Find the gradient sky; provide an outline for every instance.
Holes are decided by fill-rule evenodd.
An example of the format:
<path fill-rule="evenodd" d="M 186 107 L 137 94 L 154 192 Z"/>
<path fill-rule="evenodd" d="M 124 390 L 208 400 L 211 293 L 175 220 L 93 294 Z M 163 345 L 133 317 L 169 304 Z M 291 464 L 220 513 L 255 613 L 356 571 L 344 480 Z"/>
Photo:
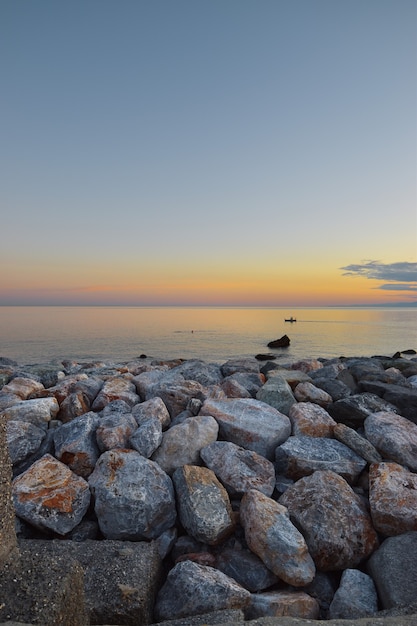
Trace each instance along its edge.
<path fill-rule="evenodd" d="M 417 2 L 407 0 L 0 0 L 0 206 L 0 304 L 113 304 L 144 305 L 173 304 L 308 306 L 417 302 Z"/>

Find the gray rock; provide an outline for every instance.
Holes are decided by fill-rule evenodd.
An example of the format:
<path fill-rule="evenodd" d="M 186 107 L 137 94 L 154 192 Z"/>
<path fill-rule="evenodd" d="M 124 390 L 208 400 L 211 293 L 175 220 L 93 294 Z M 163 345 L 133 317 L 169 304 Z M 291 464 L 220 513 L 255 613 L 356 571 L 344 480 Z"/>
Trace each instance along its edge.
<path fill-rule="evenodd" d="M 7 444 L 12 464 L 17 464 L 23 461 L 36 452 L 40 447 L 46 435 L 45 430 L 29 422 L 10 420 L 6 424 L 7 436 Z"/>
<path fill-rule="evenodd" d="M 407 471 L 402 465 L 392 463 L 376 463 L 371 465 L 369 472 L 369 504 L 374 527 L 377 531 L 386 536 L 390 536 L 402 534 L 408 531 L 417 531 L 417 474 Z"/>
<path fill-rule="evenodd" d="M 244 529 L 246 541 L 251 551 L 255 553 L 274 574 L 287 583 L 296 587 L 304 586 L 313 580 L 315 573 L 315 567 L 302 534 L 292 523 L 286 508 L 275 501 L 256 490 L 250 490 L 244 494 L 241 502 L 240 513 L 240 521 Z"/>
<path fill-rule="evenodd" d="M 98 446 L 101 452 L 113 449 L 126 448 L 130 448 L 130 439 L 137 429 L 137 422 L 131 413 L 125 414 L 114 413 L 100 419 L 99 424 L 96 429 L 96 438 Z"/>
<path fill-rule="evenodd" d="M 360 388 L 364 390 L 381 396 L 390 406 L 394 406 L 398 413 L 415 423 L 417 423 L 417 390 L 410 387 L 372 381 L 366 381 L 361 383 Z M 380 409 L 383 410 L 391 410 L 389 409 Z"/>
<path fill-rule="evenodd" d="M 162 399 L 158 397 L 154 397 L 149 400 L 143 402 L 136 405 L 132 408 L 132 414 L 135 418 L 139 427 L 150 418 L 156 418 L 160 421 L 162 429 L 164 430 L 168 428 L 171 421 L 169 413 Z"/>
<path fill-rule="evenodd" d="M 170 475 L 174 472 L 176 468 L 187 464 L 196 465 L 201 465 L 200 452 L 201 449 L 212 442 L 216 441 L 219 429 L 217 422 L 212 416 L 199 416 L 186 419 L 183 423 L 173 426 L 164 433 L 161 444 L 152 457 L 152 460 L 159 464 L 162 469 Z"/>
<path fill-rule="evenodd" d="M 140 399 L 136 392 L 136 387 L 131 379 L 132 377 L 118 375 L 107 379 L 97 395 L 91 407 L 93 411 L 100 411 L 109 403 L 116 400 L 122 400 L 127 403 L 131 407 L 138 403 Z"/>
<path fill-rule="evenodd" d="M 355 569 L 346 569 L 342 574 L 340 585 L 335 594 L 329 609 L 329 619 L 356 619 L 374 614 L 378 608 L 378 599 L 375 585 L 372 578 L 362 571 Z"/>
<path fill-rule="evenodd" d="M 129 442 L 129 446 L 138 451 L 143 456 L 149 459 L 159 446 L 162 440 L 162 425 L 160 420 L 156 417 L 150 418 L 142 423 L 140 427 L 130 436 Z"/>
<path fill-rule="evenodd" d="M 288 508 L 291 517 L 304 536 L 310 552 L 318 569 L 322 571 L 334 571 L 356 567 L 372 554 L 378 546 L 378 538 L 363 500 L 357 495 L 343 478 L 334 472 L 318 470 L 311 475 L 301 479 L 288 488 L 278 501 Z"/>
<path fill-rule="evenodd" d="M 232 496 L 241 495 L 249 489 L 253 488 L 257 489 L 266 495 L 271 496 L 275 487 L 275 469 L 273 464 L 264 457 L 256 453 L 226 441 L 217 441 L 201 449 L 200 455 L 205 464 L 210 468 Z"/>
<path fill-rule="evenodd" d="M 90 492 L 86 481 L 72 472 L 68 467 L 50 455 L 45 455 L 22 474 L 13 480 L 12 491 L 16 514 L 21 518 L 40 530 L 47 531 L 51 530 L 60 535 L 64 535 L 71 531 L 82 519 L 87 512 L 90 502 Z"/>
<path fill-rule="evenodd" d="M 259 364 L 255 358 L 235 358 L 227 361 L 221 365 L 221 371 L 224 377 L 227 377 L 234 374 L 238 372 L 249 373 L 259 373 L 260 369 Z"/>
<path fill-rule="evenodd" d="M 269 378 L 265 384 L 260 388 L 256 395 L 256 399 L 265 403 L 273 407 L 281 413 L 287 416 L 292 405 L 296 403 L 296 400 L 289 384 L 284 378 L 278 375 L 274 376 Z"/>
<path fill-rule="evenodd" d="M 328 407 L 328 411 L 335 421 L 343 423 L 355 429 L 362 425 L 367 416 L 373 413 L 381 411 L 389 411 L 398 412 L 394 406 L 386 402 L 373 393 L 361 393 L 337 401 Z"/>
<path fill-rule="evenodd" d="M 218 544 L 232 533 L 235 527 L 235 521 L 227 492 L 209 468 L 186 465 L 175 470 L 173 477 L 177 498 L 179 517 L 182 525 L 189 534 L 197 540 L 212 545 Z"/>
<path fill-rule="evenodd" d="M 59 410 L 59 406 L 57 400 L 53 397 L 48 397 L 44 398 L 32 399 L 22 401 L 4 410 L 0 415 L 8 420 L 22 421 L 26 421 L 38 426 L 46 429 L 49 421 L 55 418 Z"/>
<path fill-rule="evenodd" d="M 278 582 L 278 577 L 266 567 L 262 560 L 253 553 L 246 549 L 234 549 L 225 547 L 217 555 L 216 564 L 216 568 L 235 580 L 246 589 L 254 593 L 261 591 L 270 587 Z"/>
<path fill-rule="evenodd" d="M 89 412 L 78 417 L 54 430 L 53 434 L 56 458 L 66 464 L 75 473 L 84 478 L 86 478 L 91 474 L 100 455 L 100 451 L 96 439 L 96 431 L 97 427 L 100 422 L 100 417 L 95 413 Z"/>
<path fill-rule="evenodd" d="M 388 609 L 395 607 L 405 607 L 414 603 L 417 596 L 417 578 L 415 574 L 415 564 L 417 560 L 417 532 L 408 532 L 398 536 L 387 538 L 368 560 L 367 568 L 375 583 L 383 608 Z"/>
<path fill-rule="evenodd" d="M 354 483 L 366 465 L 366 461 L 342 443 L 334 439 L 302 436 L 288 438 L 283 444 L 276 449 L 276 462 L 278 471 L 295 480 L 311 474 L 317 470 L 330 470 L 342 476 L 350 483 Z"/>
<path fill-rule="evenodd" d="M 303 591 L 289 591 L 271 591 L 252 595 L 250 605 L 245 611 L 245 616 L 247 620 L 252 620 L 266 616 L 275 617 L 289 616 L 303 618 L 311 620 L 316 620 L 319 615 L 319 605 L 316 600 Z"/>
<path fill-rule="evenodd" d="M 221 366 L 215 363 L 204 362 L 204 361 L 197 359 L 190 359 L 171 370 L 170 374 L 175 376 L 180 375 L 186 380 L 192 380 L 197 382 L 204 386 L 217 385 L 222 381 L 223 377 L 221 370 Z"/>
<path fill-rule="evenodd" d="M 368 440 L 361 436 L 358 432 L 342 423 L 338 423 L 333 430 L 333 434 L 336 439 L 347 446 L 369 463 L 379 462 L 383 459 L 376 449 Z"/>
<path fill-rule="evenodd" d="M 302 382 L 297 385 L 294 391 L 294 396 L 298 402 L 312 402 L 326 409 L 333 401 L 331 396 L 326 392 L 322 389 L 310 382 Z"/>
<path fill-rule="evenodd" d="M 193 397 L 203 401 L 206 395 L 205 388 L 198 382 L 191 380 L 185 380 L 181 377 L 180 379 L 171 379 L 164 377 L 147 391 L 146 400 L 156 396 L 161 398 L 166 406 L 172 420 L 177 415 L 187 408 L 189 402 Z"/>
<path fill-rule="evenodd" d="M 286 440 L 291 432 L 291 425 L 288 417 L 264 402 L 252 399 L 227 399 L 225 400 L 206 400 L 201 410 L 201 415 L 212 415 L 219 424 L 219 433 L 222 438 L 242 447 L 253 451 L 270 460 L 274 458 L 275 448 Z"/>
<path fill-rule="evenodd" d="M 248 391 L 251 397 L 255 398 L 258 391 L 264 384 L 265 380 L 263 376 L 258 372 L 236 372 L 226 378 L 223 382 L 229 381 L 233 381 L 237 383 L 241 386 Z"/>
<path fill-rule="evenodd" d="M 168 370 L 168 366 L 155 366 L 151 370 L 143 372 L 133 377 L 132 381 L 135 385 L 137 392 L 141 398 L 142 402 L 147 398 L 151 399 L 152 397 L 156 397 L 156 394 L 153 394 L 153 389 L 158 382 L 163 379 L 166 374 Z"/>
<path fill-rule="evenodd" d="M 381 411 L 373 414 L 367 417 L 364 423 L 365 433 L 366 437 L 385 458 L 407 466 L 413 471 L 417 471 L 417 425 L 405 418 L 392 412 Z"/>
<path fill-rule="evenodd" d="M 155 607 L 155 616 L 157 620 L 173 619 L 226 609 L 244 609 L 250 602 L 250 593 L 233 580 L 221 572 L 211 567 L 200 565 L 188 560 L 179 563 L 169 572 L 166 582 L 159 591 Z"/>
<path fill-rule="evenodd" d="M 319 388 L 325 391 L 329 395 L 330 395 L 334 403 L 335 402 L 341 399 L 346 398 L 352 395 L 352 391 L 349 386 L 342 381 L 337 379 L 333 379 L 320 377 L 314 377 L 314 385 Z"/>
<path fill-rule="evenodd" d="M 89 483 L 94 501 L 94 506 L 100 528 L 106 539 L 131 540 L 155 539 L 163 532 L 174 525 L 176 518 L 175 500 L 173 486 L 170 478 L 156 463 L 145 458 L 133 450 L 111 450 L 102 454 L 89 478 Z"/>

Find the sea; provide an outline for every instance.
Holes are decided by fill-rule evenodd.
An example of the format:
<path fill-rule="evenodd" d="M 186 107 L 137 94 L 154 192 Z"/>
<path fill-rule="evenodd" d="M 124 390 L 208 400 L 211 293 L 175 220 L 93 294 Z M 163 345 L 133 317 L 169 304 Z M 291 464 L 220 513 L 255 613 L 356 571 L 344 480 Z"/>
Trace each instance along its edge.
<path fill-rule="evenodd" d="M 399 351 L 417 350 L 417 307 L 377 307 L 311 308 L 199 307 L 43 306 L 32 307 L 20 306 L 16 307 L 2 306 L 0 310 L 0 356 L 12 359 L 20 365 L 58 361 L 66 359 L 82 362 L 96 361 L 115 362 L 126 362 L 144 355 L 152 359 L 201 359 L 205 361 L 222 363 L 231 358 L 251 357 L 261 354 L 272 354 L 283 364 L 306 358 L 325 358 L 380 355 L 391 356 Z M 290 344 L 287 348 L 269 349 L 267 343 L 285 335 L 289 336 Z M 285 321 L 291 317 L 296 318 L 294 322 Z"/>

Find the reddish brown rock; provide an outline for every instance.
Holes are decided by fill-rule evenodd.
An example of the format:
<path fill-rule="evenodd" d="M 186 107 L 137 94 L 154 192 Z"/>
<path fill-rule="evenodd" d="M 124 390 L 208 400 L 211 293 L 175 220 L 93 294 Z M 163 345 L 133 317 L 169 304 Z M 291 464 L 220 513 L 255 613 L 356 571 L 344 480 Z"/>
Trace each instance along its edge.
<path fill-rule="evenodd" d="M 89 412 L 90 408 L 90 403 L 88 397 L 83 392 L 79 391 L 78 392 L 74 392 L 68 395 L 62 403 L 60 407 L 60 411 L 58 412 L 57 419 L 59 419 L 65 423 L 70 421 L 77 417 Z"/>
<path fill-rule="evenodd" d="M 37 381 L 29 378 L 20 377 L 16 377 L 3 386 L 2 393 L 11 393 L 19 396 L 21 400 L 25 400 L 29 398 L 32 394 L 36 394 L 38 392 L 44 391 L 44 385 Z"/>
<path fill-rule="evenodd" d="M 325 408 L 332 404 L 333 400 L 331 396 L 325 391 L 317 387 L 313 384 L 309 382 L 300 382 L 296 387 L 294 391 L 294 396 L 298 402 L 311 402 L 321 406 Z"/>
<path fill-rule="evenodd" d="M 378 537 L 364 502 L 341 476 L 329 470 L 317 470 L 310 476 L 301 479 L 287 489 L 285 493 L 280 497 L 279 502 L 287 507 L 294 522 L 302 532 L 317 568 L 323 571 L 341 570 L 356 567 L 378 547 Z"/>
<path fill-rule="evenodd" d="M 115 400 L 122 400 L 130 406 L 133 406 L 138 403 L 140 399 L 136 392 L 136 387 L 131 379 L 131 375 L 124 376 L 117 376 L 107 379 L 94 401 L 92 406 L 92 410 L 99 411 L 103 409 L 106 405 Z"/>
<path fill-rule="evenodd" d="M 310 402 L 299 402 L 292 405 L 289 411 L 289 417 L 292 424 L 292 435 L 306 435 L 312 437 L 332 437 L 334 428 L 336 423 L 326 410 L 318 404 Z"/>
<path fill-rule="evenodd" d="M 417 531 L 417 474 L 410 472 L 400 465 L 392 462 L 372 464 L 369 471 L 369 480 L 370 486 L 369 499 L 373 524 L 377 531 L 386 536 L 395 536 L 410 531 Z"/>
<path fill-rule="evenodd" d="M 252 489 L 245 493 L 241 501 L 240 520 L 245 532 L 245 537 L 250 550 L 258 556 L 272 572 L 287 583 L 297 587 L 306 585 L 313 580 L 315 573 L 315 567 L 303 536 L 291 522 L 286 508 L 257 490 Z"/>

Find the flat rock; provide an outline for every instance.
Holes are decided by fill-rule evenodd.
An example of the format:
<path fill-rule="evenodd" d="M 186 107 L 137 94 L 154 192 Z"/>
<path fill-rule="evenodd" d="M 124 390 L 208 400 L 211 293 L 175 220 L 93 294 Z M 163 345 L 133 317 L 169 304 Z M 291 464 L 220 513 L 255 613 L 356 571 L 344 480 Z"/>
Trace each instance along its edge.
<path fill-rule="evenodd" d="M 408 531 L 417 531 L 417 474 L 409 471 L 397 463 L 375 463 L 370 466 L 369 475 L 369 498 L 371 515 L 375 529 L 385 536 L 390 536 L 402 534 Z"/>
<path fill-rule="evenodd" d="M 93 497 L 95 510 L 102 533 L 108 539 L 138 541 L 136 540 L 154 539 L 175 524 L 176 514 L 174 491 L 171 479 L 157 464 L 133 450 L 111 450 L 102 454 L 88 480 Z"/>
<path fill-rule="evenodd" d="M 227 441 L 216 441 L 201 449 L 200 455 L 205 464 L 210 468 L 232 496 L 241 495 L 251 488 L 257 489 L 266 495 L 271 496 L 275 487 L 275 469 L 273 464 L 264 457 L 254 452 Z"/>
<path fill-rule="evenodd" d="M 378 546 L 378 538 L 369 514 L 362 499 L 358 496 L 341 476 L 331 471 L 317 470 L 311 475 L 301 479 L 288 488 L 279 499 L 280 503 L 287 507 L 294 522 L 302 532 L 317 568 L 323 571 L 335 571 L 356 567 L 372 554 Z"/>
<path fill-rule="evenodd" d="M 274 458 L 275 448 L 286 440 L 291 432 L 291 426 L 289 418 L 264 402 L 253 399 L 228 399 L 224 400 L 205 400 L 200 412 L 201 415 L 210 415 L 217 421 L 221 438 L 232 442 L 239 446 L 253 451 L 270 460 Z"/>
<path fill-rule="evenodd" d="M 205 467 L 187 465 L 176 469 L 173 475 L 173 480 L 177 496 L 179 518 L 183 527 L 193 537 L 199 541 L 212 545 L 216 545 L 233 533 L 235 526 L 235 521 L 227 492 L 211 470 Z"/>
<path fill-rule="evenodd" d="M 292 523 L 286 508 L 257 490 L 252 489 L 245 493 L 241 501 L 240 514 L 240 521 L 244 529 L 246 541 L 251 551 L 255 553 L 274 574 L 287 583 L 297 587 L 304 586 L 313 580 L 315 573 L 315 566 L 302 535 Z"/>
<path fill-rule="evenodd" d="M 385 459 L 394 461 L 400 464 L 408 466 L 413 471 L 417 471 L 417 425 L 405 418 L 395 413 L 384 411 L 380 411 L 373 414 L 367 417 L 364 424 L 366 438 L 370 441 Z"/>
<path fill-rule="evenodd" d="M 60 535 L 64 535 L 71 531 L 82 519 L 87 511 L 90 503 L 90 491 L 86 481 L 72 472 L 67 466 L 48 454 L 36 461 L 28 470 L 13 480 L 12 491 L 15 509 L 18 516 L 40 530 L 47 531 L 51 530 Z"/>
<path fill-rule="evenodd" d="M 295 436 L 304 435 L 312 437 L 332 437 L 334 428 L 336 423 L 326 410 L 317 404 L 309 402 L 297 402 L 291 406 L 288 415 L 292 425 L 292 434 Z"/>
<path fill-rule="evenodd" d="M 307 476 L 318 470 L 330 470 L 342 476 L 350 483 L 354 483 L 367 464 L 365 460 L 342 443 L 334 439 L 303 436 L 291 436 L 281 446 L 277 447 L 275 455 L 277 471 L 294 480 Z"/>
<path fill-rule="evenodd" d="M 232 579 L 218 570 L 208 566 L 199 565 L 188 560 L 179 563 L 170 571 L 166 580 L 159 592 L 155 606 L 155 616 L 158 621 L 169 619 L 175 619 L 226 609 L 244 609 L 250 602 L 251 594 Z"/>
<path fill-rule="evenodd" d="M 334 426 L 333 434 L 336 439 L 344 444 L 369 463 L 379 462 L 383 459 L 374 446 L 365 438 L 361 436 L 358 432 L 342 423 L 339 423 Z"/>

